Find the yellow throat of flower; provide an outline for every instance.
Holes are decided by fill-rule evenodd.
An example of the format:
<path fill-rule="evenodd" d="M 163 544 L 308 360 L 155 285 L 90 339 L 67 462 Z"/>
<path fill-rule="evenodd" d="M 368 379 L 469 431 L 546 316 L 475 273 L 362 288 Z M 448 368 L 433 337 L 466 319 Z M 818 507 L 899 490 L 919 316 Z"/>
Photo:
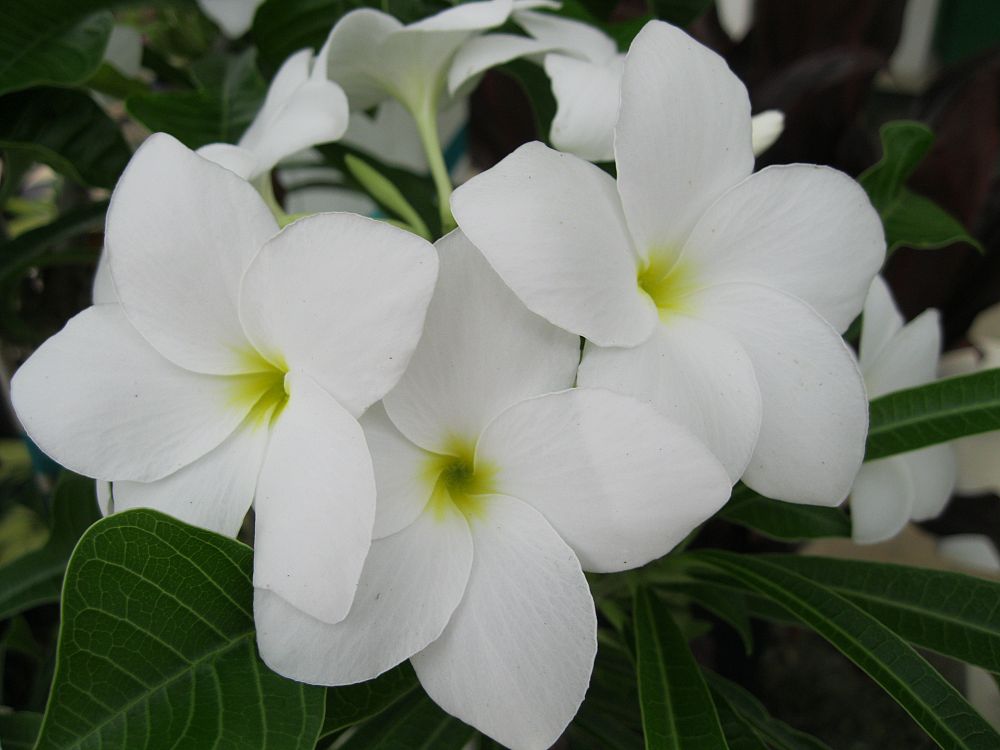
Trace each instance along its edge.
<path fill-rule="evenodd" d="M 485 509 L 486 497 L 496 491 L 494 480 L 497 469 L 483 461 L 476 461 L 474 442 L 455 439 L 449 442 L 443 454 L 431 454 L 425 468 L 425 478 L 433 487 L 429 502 L 430 508 L 439 519 L 452 509 L 458 510 L 468 518 L 481 516 Z"/>
<path fill-rule="evenodd" d="M 657 308 L 661 321 L 673 314 L 689 312 L 688 297 L 695 287 L 694 275 L 689 265 L 683 261 L 676 259 L 676 254 L 653 250 L 649 254 L 649 259 L 638 268 L 637 279 L 638 287 L 647 294 Z"/>
<path fill-rule="evenodd" d="M 254 427 L 269 427 L 280 414 L 287 402 L 289 396 L 286 381 L 287 367 L 282 360 L 275 364 L 255 352 L 247 355 L 255 371 L 242 375 L 231 376 L 232 382 L 231 399 L 234 407 L 246 411 L 248 424 Z"/>

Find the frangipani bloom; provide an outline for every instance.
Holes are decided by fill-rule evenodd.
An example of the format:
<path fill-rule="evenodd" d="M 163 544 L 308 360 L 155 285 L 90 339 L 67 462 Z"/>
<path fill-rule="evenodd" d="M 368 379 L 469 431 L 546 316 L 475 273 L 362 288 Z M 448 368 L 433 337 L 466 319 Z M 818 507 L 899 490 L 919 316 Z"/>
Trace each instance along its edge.
<path fill-rule="evenodd" d="M 531 142 L 457 190 L 451 206 L 459 225 L 528 308 L 557 325 L 588 339 L 578 378 L 579 385 L 604 387 L 648 400 L 703 439 L 731 474 L 767 496 L 803 503 L 833 505 L 844 500 L 862 459 L 867 423 L 867 402 L 856 360 L 839 335 L 858 313 L 885 251 L 881 222 L 862 189 L 839 171 L 812 165 L 773 166 L 753 175 L 749 103 L 745 89 L 718 56 L 668 24 L 651 21 L 635 39 L 626 61 L 615 143 L 618 181 L 589 163 Z"/>
<path fill-rule="evenodd" d="M 514 750 L 545 750 L 557 739 L 580 705 L 589 682 L 596 645 L 595 608 L 582 570 L 616 571 L 637 567 L 665 553 L 724 503 L 731 489 L 726 473 L 703 445 L 648 406 L 628 397 L 597 389 L 571 389 L 579 352 L 578 339 L 525 310 L 460 232 L 438 241 L 441 271 L 422 340 L 401 383 L 361 418 L 374 460 L 378 493 L 374 538 L 351 613 L 340 624 L 326 625 L 293 608 L 269 591 L 256 591 L 255 614 L 261 658 L 279 673 L 308 682 L 333 685 L 367 680 L 410 657 L 425 691 L 443 708 Z"/>
<path fill-rule="evenodd" d="M 257 9 L 265 0 L 198 0 L 198 4 L 204 14 L 214 21 L 228 37 L 235 38 L 240 37 L 250 29 Z"/>
<path fill-rule="evenodd" d="M 137 151 L 114 192 L 107 220 L 106 249 L 117 302 L 90 306 L 40 347 L 16 373 L 11 387 L 14 407 L 29 436 L 53 459 L 76 472 L 113 483 L 113 508 L 151 507 L 217 532 L 235 535 L 252 500 L 256 511 L 254 583 L 321 619 L 335 623 L 347 614 L 370 542 L 374 519 L 375 484 L 369 451 L 357 417 L 399 380 L 417 343 L 436 277 L 437 257 L 430 243 L 386 224 L 347 214 L 323 214 L 298 221 L 280 233 L 268 208 L 247 181 L 189 151 L 168 135 L 154 135 Z"/>
<path fill-rule="evenodd" d="M 950 444 L 940 444 L 866 463 L 859 472 L 851 492 L 852 537 L 856 543 L 874 543 L 891 538 L 900 532 L 909 520 L 927 520 L 940 514 L 951 496 L 956 481 L 956 465 L 954 452 Z M 941 346 L 941 330 L 937 310 L 927 310 L 905 325 L 886 284 L 881 277 L 875 277 L 864 306 L 864 325 L 860 342 L 860 363 L 870 399 L 935 380 Z"/>
<path fill-rule="evenodd" d="M 956 491 L 966 495 L 989 493 L 1000 495 L 1000 431 L 994 431 L 952 441 L 958 463 Z M 967 347 L 944 354 L 940 363 L 940 373 L 943 378 L 990 369 L 1000 368 L 1000 305 L 996 305 L 979 314 L 967 334 L 976 348 Z"/>
<path fill-rule="evenodd" d="M 297 152 L 315 145 L 338 140 L 348 128 L 349 112 L 347 99 L 342 89 L 335 83 L 327 79 L 325 62 L 322 57 L 315 59 L 311 50 L 303 49 L 290 56 L 283 64 L 271 82 L 264 104 L 236 146 L 220 143 L 204 146 L 197 152 L 202 156 L 224 166 L 247 179 L 253 179 L 268 172 L 281 160 Z"/>
<path fill-rule="evenodd" d="M 550 79 L 557 106 L 549 137 L 555 148 L 592 161 L 609 161 L 614 158 L 613 135 L 619 109 L 622 76 L 625 55 L 619 52 L 616 41 L 595 27 L 580 21 L 551 14 L 516 9 L 512 17 L 531 37 L 524 37 L 508 34 L 489 34 L 471 40 L 456 56 L 449 78 L 449 89 L 455 91 L 474 76 L 496 65 L 524 56 L 541 58 L 547 75 Z M 758 155 L 771 146 L 782 132 L 784 120 L 781 112 L 768 110 L 751 119 L 753 152 Z"/>

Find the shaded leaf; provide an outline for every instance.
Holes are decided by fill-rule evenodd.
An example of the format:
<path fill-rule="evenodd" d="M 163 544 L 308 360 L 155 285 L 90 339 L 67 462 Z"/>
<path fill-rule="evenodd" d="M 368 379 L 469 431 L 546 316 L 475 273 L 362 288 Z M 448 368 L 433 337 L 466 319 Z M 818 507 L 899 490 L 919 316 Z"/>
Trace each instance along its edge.
<path fill-rule="evenodd" d="M 372 680 L 354 685 L 328 688 L 326 695 L 326 710 L 321 737 L 327 736 L 366 720 L 380 713 L 413 691 L 418 685 L 416 676 L 408 661 Z"/>
<path fill-rule="evenodd" d="M 646 750 L 696 750 L 700 748 L 719 750 L 727 747 L 717 714 L 704 680 L 684 637 L 664 604 L 644 586 L 636 591 L 634 610 L 637 674 Z"/>
<path fill-rule="evenodd" d="M 34 159 L 47 164 L 57 171 L 85 185 L 112 188 L 132 155 L 115 122 L 85 93 L 75 90 L 42 87 L 10 94 L 0 97 L 0 148 L 25 152 Z"/>
<path fill-rule="evenodd" d="M 339 750 L 461 750 L 474 735 L 475 730 L 441 710 L 421 689 L 411 694 L 373 721 L 364 724 L 341 746 Z"/>
<path fill-rule="evenodd" d="M 27 712 L 17 712 L 15 713 L 0 713 L 0 745 L 5 750 L 31 750 L 34 746 L 42 721 L 42 714 Z"/>
<path fill-rule="evenodd" d="M 752 629 L 745 595 L 728 587 L 704 582 L 697 583 L 676 583 L 671 585 L 671 590 L 684 594 L 733 628 L 739 636 L 748 655 L 753 651 Z"/>
<path fill-rule="evenodd" d="M 873 400 L 870 405 L 870 424 L 867 442 L 865 460 L 873 460 L 966 436 L 1000 429 L 1000 369 L 992 369 L 971 374 L 940 380 L 921 386 L 891 393 Z"/>
<path fill-rule="evenodd" d="M 367 5 L 361 0 L 267 0 L 257 10 L 250 33 L 260 53 L 262 65 L 269 70 L 275 70 L 294 52 L 307 47 L 317 50 L 321 48 L 335 23 L 348 11 Z"/>
<path fill-rule="evenodd" d="M 689 25 L 706 11 L 714 4 L 714 0 L 648 0 L 650 10 L 656 18 L 666 21 L 674 25 L 684 27 Z"/>
<path fill-rule="evenodd" d="M 703 564 L 732 578 L 748 588 L 772 599 L 826 639 L 886 690 L 941 747 L 986 750 L 1000 746 L 1000 736 L 966 701 L 962 695 L 907 644 L 879 621 L 839 594 L 781 566 L 755 556 L 741 555 L 713 550 L 691 553 L 686 556 L 690 563 Z"/>
<path fill-rule="evenodd" d="M 52 515 L 51 535 L 43 547 L 20 557 L 0 568 L 0 621 L 39 605 L 58 601 L 65 569 L 74 547 L 80 537 L 100 516 L 96 500 L 93 480 L 65 473 L 60 479 L 54 491 Z"/>
<path fill-rule="evenodd" d="M 716 516 L 724 520 L 744 526 L 771 538 L 787 541 L 828 537 L 849 537 L 851 531 L 850 522 L 846 514 L 840 509 L 787 503 L 762 496 L 741 483 L 734 488 L 732 497 Z"/>
<path fill-rule="evenodd" d="M 69 563 L 63 592 L 63 614 L 55 673 L 37 750 L 125 747 L 136 750 L 160 746 L 165 737 L 178 747 L 265 747 L 274 750 L 313 747 L 323 720 L 325 690 L 284 679 L 270 671 L 257 657 L 252 607 L 252 549 L 234 540 L 189 526 L 152 510 L 131 510 L 100 520 L 81 539 Z"/>

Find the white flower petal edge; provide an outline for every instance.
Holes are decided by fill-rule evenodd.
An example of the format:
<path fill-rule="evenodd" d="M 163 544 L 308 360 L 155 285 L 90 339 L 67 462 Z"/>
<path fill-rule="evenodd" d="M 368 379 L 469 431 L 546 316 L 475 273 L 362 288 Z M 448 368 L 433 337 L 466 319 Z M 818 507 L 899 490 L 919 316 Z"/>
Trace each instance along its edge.
<path fill-rule="evenodd" d="M 551 125 L 550 140 L 556 148 L 592 161 L 611 161 L 614 157 L 614 127 L 618 118 L 621 78 L 624 66 L 624 55 L 619 55 L 606 62 L 597 63 L 560 54 L 547 54 L 544 59 L 544 68 L 551 81 L 553 93 L 557 102 L 557 111 Z"/>
<path fill-rule="evenodd" d="M 435 243 L 440 259 L 440 273 L 437 287 L 429 308 L 423 337 L 410 365 L 397 386 L 384 399 L 385 408 L 394 423 L 412 442 L 436 453 L 451 453 L 456 436 L 474 440 L 493 417 L 509 406 L 528 397 L 572 386 L 579 358 L 579 340 L 528 311 L 499 278 L 479 252 L 460 231 L 455 231 Z"/>
<path fill-rule="evenodd" d="M 575 554 L 536 510 L 513 498 L 495 495 L 487 497 L 488 514 L 470 523 L 475 552 L 466 593 L 441 636 L 411 660 L 422 685 L 433 700 L 450 713 L 515 750 L 546 750 L 555 742 L 578 710 L 588 686 L 597 646 L 595 610 L 588 586 Z"/>
<path fill-rule="evenodd" d="M 743 479 L 748 486 L 768 497 L 805 504 L 835 506 L 845 499 L 862 462 L 868 423 L 868 409 L 865 388 L 854 354 L 832 327 L 804 302 L 783 292 L 757 284 L 733 283 L 714 286 L 697 293 L 692 303 L 700 308 L 700 317 L 734 335 L 752 360 L 761 395 L 762 415 L 760 435 Z"/>
<path fill-rule="evenodd" d="M 597 167 L 571 155 L 562 154 L 534 141 L 521 147 L 498 164 L 459 187 L 452 196 L 451 208 L 462 230 L 528 308 L 558 326 L 605 346 L 634 346 L 649 338 L 658 319 L 655 307 L 636 285 L 637 263 L 613 179 Z"/>
<path fill-rule="evenodd" d="M 636 568 L 667 553 L 696 527 L 714 514 L 728 500 L 732 484 L 722 466 L 697 439 L 649 406 L 629 397 L 598 389 L 575 389 L 522 401 L 497 416 L 485 429 L 476 447 L 476 465 L 497 466 L 494 482 L 504 493 L 519 498 L 539 511 L 577 554 L 585 571 L 611 572 Z"/>
<path fill-rule="evenodd" d="M 757 156 L 768 150 L 778 139 L 784 130 L 785 124 L 784 113 L 778 110 L 766 110 L 755 115 L 751 118 L 752 144 L 753 155 Z"/>
<path fill-rule="evenodd" d="M 264 245 L 244 275 L 240 297 L 240 318 L 251 341 L 266 358 L 279 367 L 308 373 L 356 418 L 393 387 L 403 375 L 420 337 L 438 270 L 438 256 L 431 245 L 415 235 L 381 222 L 352 214 L 332 213 L 315 215 L 296 221 Z"/>
<path fill-rule="evenodd" d="M 897 456 L 866 463 L 859 472 L 851 492 L 852 539 L 859 544 L 872 544 L 890 539 L 901 531 L 911 516 L 915 489 L 906 462 Z"/>
<path fill-rule="evenodd" d="M 372 543 L 348 617 L 333 625 L 318 621 L 269 591 L 255 588 L 254 609 L 258 646 L 264 663 L 281 675 L 313 684 L 336 685 L 349 684 L 370 679 L 412 656 L 440 636 L 465 592 L 473 560 L 472 539 L 464 515 L 451 508 L 427 509 L 405 530 Z"/>
<path fill-rule="evenodd" d="M 136 152 L 115 188 L 108 213 L 106 243 L 111 274 L 121 303 L 130 322 L 161 354 L 182 367 L 211 374 L 230 374 L 253 371 L 256 363 L 246 357 L 250 348 L 239 320 L 237 305 L 240 279 L 253 256 L 279 229 L 270 211 L 253 188 L 236 174 L 192 153 L 167 134 L 153 134 Z"/>
<path fill-rule="evenodd" d="M 241 37 L 250 28 L 257 9 L 265 0 L 197 0 L 204 14 L 217 23 L 226 35 L 232 38 Z"/>
<path fill-rule="evenodd" d="M 118 305 L 108 304 L 88 308 L 69 321 L 64 329 L 44 343 L 15 373 L 11 385 L 13 407 L 30 438 L 58 463 L 78 473 L 102 479 L 157 480 L 178 470 L 218 446 L 243 420 L 251 405 L 241 406 L 232 399 L 233 387 L 231 380 L 198 374 L 176 366 L 157 353 L 131 326 Z"/>
<path fill-rule="evenodd" d="M 285 378 L 289 399 L 273 428 L 258 480 L 254 506 L 256 514 L 253 586 L 273 592 L 294 606 L 323 622 L 336 623 L 347 617 L 370 544 L 374 520 L 375 484 L 370 454 L 361 428 L 355 419 L 312 379 L 302 374 L 290 374 Z"/>

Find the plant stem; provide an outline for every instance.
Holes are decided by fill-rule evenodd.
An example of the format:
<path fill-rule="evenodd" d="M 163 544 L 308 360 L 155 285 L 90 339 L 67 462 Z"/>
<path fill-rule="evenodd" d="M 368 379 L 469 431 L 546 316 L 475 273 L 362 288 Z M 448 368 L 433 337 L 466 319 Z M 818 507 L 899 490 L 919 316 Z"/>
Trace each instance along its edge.
<path fill-rule="evenodd" d="M 438 197 L 442 234 L 446 234 L 457 226 L 450 209 L 450 198 L 452 191 L 452 185 L 441 147 L 438 131 L 436 97 L 428 97 L 419 107 L 411 110 L 416 123 Z"/>

